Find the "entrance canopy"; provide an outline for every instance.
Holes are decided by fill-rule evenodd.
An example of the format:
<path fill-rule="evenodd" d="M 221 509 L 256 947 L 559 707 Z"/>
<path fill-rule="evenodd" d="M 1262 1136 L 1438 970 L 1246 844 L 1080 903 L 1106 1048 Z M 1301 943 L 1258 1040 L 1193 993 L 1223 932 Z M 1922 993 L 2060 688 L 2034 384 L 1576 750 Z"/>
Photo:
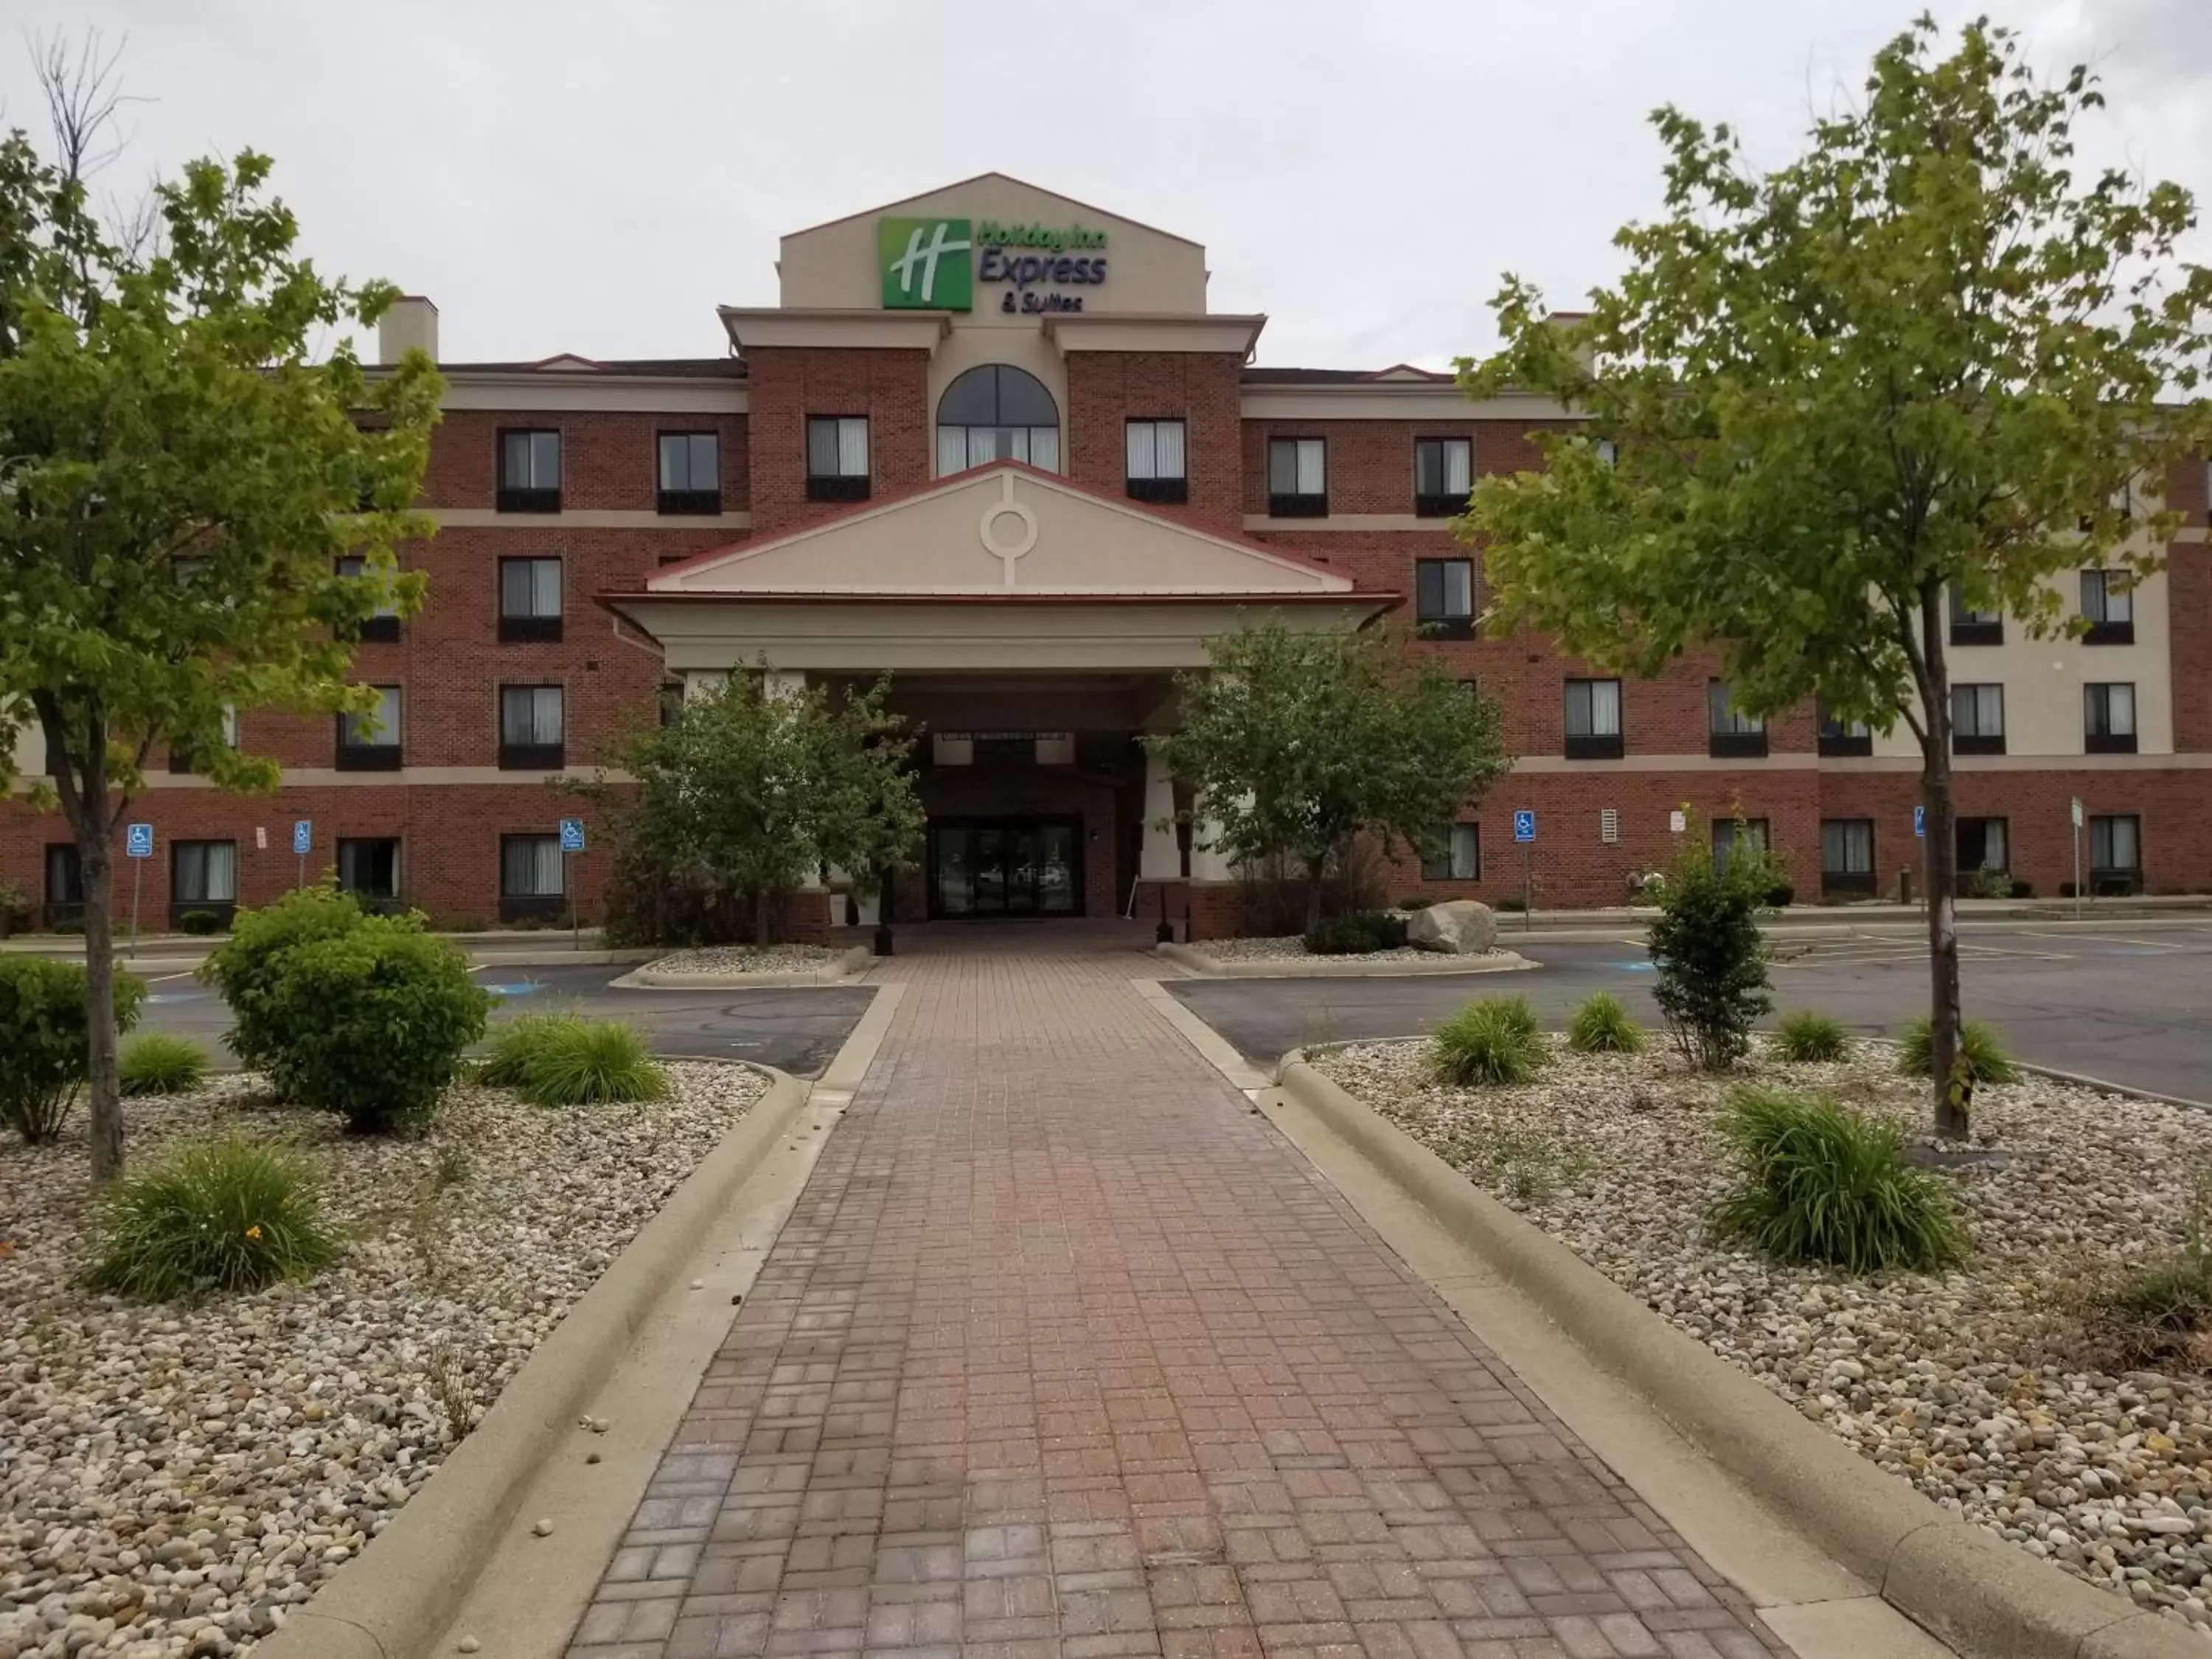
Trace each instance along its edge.
<path fill-rule="evenodd" d="M 601 603 L 660 642 L 672 672 L 728 671 L 766 660 L 780 670 L 820 672 L 1166 670 L 1205 665 L 1206 641 L 1273 615 L 1297 630 L 1351 630 L 1396 601 L 1394 593 L 1358 592 L 1343 574 L 1235 536 L 1218 533 L 1012 461 L 966 471 L 895 498 L 862 506 L 786 534 L 717 550 L 657 572 L 641 589 L 601 594 Z"/>

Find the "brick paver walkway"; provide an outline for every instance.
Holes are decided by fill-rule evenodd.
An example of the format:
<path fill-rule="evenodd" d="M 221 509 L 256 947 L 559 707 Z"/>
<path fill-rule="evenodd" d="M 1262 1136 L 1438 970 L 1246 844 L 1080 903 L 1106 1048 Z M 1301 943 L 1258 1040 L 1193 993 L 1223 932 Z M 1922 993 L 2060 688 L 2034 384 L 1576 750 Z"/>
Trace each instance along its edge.
<path fill-rule="evenodd" d="M 1600 1659 L 1607 1656 L 1753 1659 L 1784 1651 L 1743 1602 L 1554 1419 L 1127 983 L 1144 959 L 1035 933 L 1031 945 L 945 949 L 885 965 L 908 985 L 886 1042 L 735 1322 L 578 1631 L 570 1659 L 865 1653 L 915 1659 L 1158 1655 L 1166 1659 Z"/>

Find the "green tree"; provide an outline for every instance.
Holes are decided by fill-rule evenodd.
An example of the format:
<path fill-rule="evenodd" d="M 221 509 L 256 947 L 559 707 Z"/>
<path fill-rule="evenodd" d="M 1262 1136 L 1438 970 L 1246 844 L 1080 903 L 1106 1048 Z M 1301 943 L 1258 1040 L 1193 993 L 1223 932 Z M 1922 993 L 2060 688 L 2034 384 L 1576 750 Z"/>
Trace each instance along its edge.
<path fill-rule="evenodd" d="M 1947 596 L 2010 614 L 2037 636 L 2073 630 L 2063 578 L 2082 567 L 2148 571 L 2178 520 L 2126 495 L 2131 483 L 2156 489 L 2209 430 L 2202 398 L 2212 274 L 2176 258 L 2194 204 L 2179 186 L 2074 171 L 2074 121 L 2103 100 L 2085 69 L 2045 83 L 2008 31 L 1974 22 L 1948 57 L 1926 16 L 1876 55 L 1861 103 L 1814 124 L 1802 156 L 1773 173 L 1753 169 L 1733 132 L 1663 108 L 1653 118 L 1668 153 L 1664 216 L 1618 233 L 1627 270 L 1579 319 L 1549 319 L 1534 288 L 1509 276 L 1495 303 L 1505 347 L 1461 378 L 1476 396 L 1513 386 L 1558 398 L 1588 418 L 1577 431 L 1542 435 L 1546 471 L 1482 481 L 1462 532 L 1482 539 L 1499 619 L 1556 630 L 1567 649 L 1645 675 L 1691 649 L 1715 652 L 1740 708 L 1771 714 L 1817 696 L 1834 717 L 1911 730 L 1921 746 L 1937 1127 L 1948 1137 L 1967 1132 L 1967 1087 L 1954 1066 L 1960 1015 Z"/>
<path fill-rule="evenodd" d="M 826 687 L 780 688 L 763 672 L 732 673 L 719 685 L 693 693 L 664 725 L 635 725 L 617 741 L 609 759 L 627 778 L 566 779 L 561 787 L 601 805 L 614 857 L 609 934 L 647 942 L 698 944 L 728 940 L 747 926 L 756 944 L 767 944 L 780 902 L 795 888 L 833 865 L 858 873 L 911 866 L 923 833 L 924 816 L 907 761 L 911 744 L 902 718 L 887 709 L 888 679 L 833 701 Z"/>
<path fill-rule="evenodd" d="M 1404 634 L 1375 628 L 1348 634 L 1293 632 L 1273 620 L 1209 641 L 1209 668 L 1177 676 L 1182 718 L 1180 731 L 1146 740 L 1192 792 L 1194 818 L 1216 824 L 1214 846 L 1240 865 L 1284 857 L 1303 870 L 1308 884 L 1307 929 L 1320 924 L 1322 884 L 1364 835 L 1392 854 L 1401 844 L 1431 854 L 1443 829 L 1505 769 L 1497 707 L 1453 678 L 1434 657 L 1409 652 Z"/>
<path fill-rule="evenodd" d="M 328 280 L 296 249 L 292 213 L 264 191 L 271 163 L 258 154 L 194 163 L 156 189 L 141 234 L 106 232 L 88 210 L 87 178 L 114 109 L 107 61 L 55 48 L 42 65 L 58 118 L 51 157 L 19 129 L 0 138 L 0 769 L 26 722 L 43 734 L 47 777 L 32 785 L 37 803 L 59 801 L 82 860 L 89 993 L 88 1066 L 94 1175 L 110 1178 L 122 1162 L 112 923 L 114 842 L 155 750 L 188 750 L 215 785 L 243 791 L 275 786 L 276 763 L 225 744 L 226 710 L 368 708 L 374 702 L 348 684 L 348 630 L 386 599 L 404 613 L 419 603 L 421 577 L 395 572 L 392 544 L 426 528 L 408 513 L 422 474 L 440 388 L 434 369 L 420 357 L 371 382 L 345 343 L 318 356 L 326 331 L 374 321 L 396 290 Z M 337 559 L 365 557 L 366 575 L 339 577 Z"/>

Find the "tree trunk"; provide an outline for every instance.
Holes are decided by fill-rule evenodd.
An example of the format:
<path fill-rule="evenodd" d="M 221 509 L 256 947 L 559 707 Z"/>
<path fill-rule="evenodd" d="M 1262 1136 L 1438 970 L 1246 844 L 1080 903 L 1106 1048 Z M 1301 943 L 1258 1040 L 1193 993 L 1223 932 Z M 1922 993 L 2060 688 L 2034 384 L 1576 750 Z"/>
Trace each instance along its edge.
<path fill-rule="evenodd" d="M 1310 933 L 1319 927 L 1322 919 L 1322 902 L 1325 864 L 1320 860 L 1310 860 L 1307 866 L 1308 885 L 1306 912 L 1306 931 Z"/>
<path fill-rule="evenodd" d="M 1962 1003 L 1955 908 L 1959 878 L 1950 744 L 1953 726 L 1944 652 L 1946 621 L 1939 598 L 1932 591 L 1923 597 L 1922 622 L 1926 664 L 1924 700 L 1928 705 L 1923 743 L 1923 787 L 1925 812 L 1923 860 L 1930 964 L 1930 1075 L 1936 1133 L 1946 1140 L 1965 1140 L 1968 1135 L 1971 1079 L 1960 1077 L 1954 1087 Z"/>
<path fill-rule="evenodd" d="M 765 889 L 755 888 L 749 895 L 752 915 L 753 940 L 756 947 L 764 949 L 769 943 L 769 897 Z"/>
<path fill-rule="evenodd" d="M 103 754 L 86 757 L 84 786 L 75 829 L 84 897 L 83 918 L 87 981 L 88 1127 L 92 1176 L 96 1184 L 108 1182 L 122 1172 L 124 1154 L 114 992 L 113 908 L 114 869 Z"/>

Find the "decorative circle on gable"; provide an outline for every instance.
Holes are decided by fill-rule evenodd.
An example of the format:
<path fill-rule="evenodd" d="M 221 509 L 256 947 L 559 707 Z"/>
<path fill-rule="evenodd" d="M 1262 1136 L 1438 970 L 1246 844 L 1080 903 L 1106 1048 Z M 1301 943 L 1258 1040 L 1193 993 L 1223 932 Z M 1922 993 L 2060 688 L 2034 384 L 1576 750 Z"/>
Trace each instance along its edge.
<path fill-rule="evenodd" d="M 1014 562 L 1034 549 L 1038 538 L 1038 525 L 1035 513 L 1027 504 L 1013 498 L 1010 488 L 1006 495 L 986 507 L 979 520 L 979 535 L 985 550 L 1005 563 L 1006 585 L 1014 585 Z M 1000 521 L 1010 517 L 1019 522 L 1018 532 L 1003 540 L 998 532 Z"/>

